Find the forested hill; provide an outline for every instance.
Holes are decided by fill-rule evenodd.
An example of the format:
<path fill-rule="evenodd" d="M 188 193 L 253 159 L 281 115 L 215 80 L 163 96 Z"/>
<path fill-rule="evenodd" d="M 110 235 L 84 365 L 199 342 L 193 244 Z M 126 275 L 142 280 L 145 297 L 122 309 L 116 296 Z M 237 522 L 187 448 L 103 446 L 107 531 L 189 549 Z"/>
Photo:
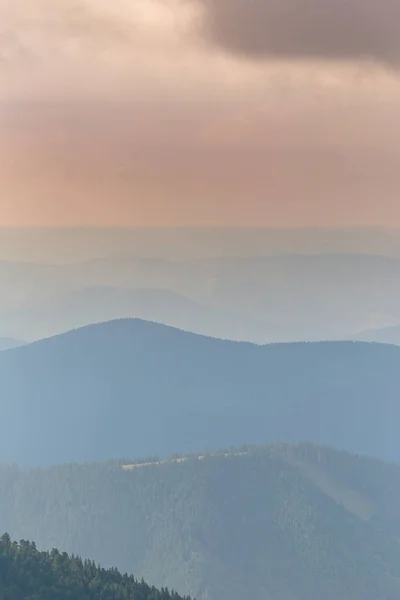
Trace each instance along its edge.
<path fill-rule="evenodd" d="M 0 455 L 2 462 L 16 463 L 22 466 L 41 466 L 69 462 L 101 461 L 124 456 L 170 455 L 178 452 L 189 453 L 202 448 L 210 450 L 246 443 L 263 443 L 268 440 L 297 441 L 307 440 L 385 458 L 400 459 L 400 440 L 398 434 L 400 415 L 400 347 L 347 342 L 282 344 L 263 346 L 206 338 L 161 325 L 137 320 L 122 320 L 87 327 L 30 345 L 0 353 Z"/>
<path fill-rule="evenodd" d="M 224 454 L 140 466 L 135 462 L 128 471 L 119 463 L 63 466 L 22 472 L 15 468 L 0 469 L 0 530 L 9 531 L 14 538 L 29 537 L 45 548 L 60 547 L 141 577 L 159 587 L 167 587 L 203 600 L 398 600 L 400 594 L 400 466 L 307 444 L 296 446 L 275 444 L 254 448 L 241 448 Z"/>
<path fill-rule="evenodd" d="M 36 544 L 21 540 L 19 544 L 12 542 L 8 534 L 4 534 L 0 539 L 0 600 L 183 600 L 178 594 L 164 590 L 159 591 L 143 582 L 136 581 L 133 576 L 123 575 L 115 569 L 106 570 L 97 566 L 93 562 L 74 556 L 69 557 L 66 553 L 53 549 L 50 553 L 37 551 Z"/>

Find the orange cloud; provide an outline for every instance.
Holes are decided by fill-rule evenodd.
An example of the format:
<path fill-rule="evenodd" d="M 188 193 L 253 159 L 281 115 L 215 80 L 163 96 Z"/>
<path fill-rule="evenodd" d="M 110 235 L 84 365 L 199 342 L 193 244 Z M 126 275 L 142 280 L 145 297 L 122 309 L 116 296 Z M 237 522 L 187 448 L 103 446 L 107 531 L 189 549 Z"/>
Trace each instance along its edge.
<path fill-rule="evenodd" d="M 249 61 L 218 50 L 197 36 L 201 15 L 193 4 L 184 0 L 143 0 L 137 4 L 127 0 L 77 0 L 41 1 L 17 0 L 10 4 L 0 0 L 0 51 L 4 66 L 0 89 L 0 224 L 112 224 L 163 225 L 178 224 L 279 225 L 368 223 L 400 225 L 400 209 L 397 200 L 400 190 L 400 83 L 390 71 L 353 62 L 267 61 Z"/>

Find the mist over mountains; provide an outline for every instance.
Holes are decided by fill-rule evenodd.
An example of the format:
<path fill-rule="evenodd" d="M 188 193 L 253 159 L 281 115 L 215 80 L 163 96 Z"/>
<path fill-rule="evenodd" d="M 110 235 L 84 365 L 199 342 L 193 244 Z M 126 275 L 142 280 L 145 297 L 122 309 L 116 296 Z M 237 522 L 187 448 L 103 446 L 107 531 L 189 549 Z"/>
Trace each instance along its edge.
<path fill-rule="evenodd" d="M 400 0 L 22 0 L 0 0 L 0 600 L 400 600 Z"/>
<path fill-rule="evenodd" d="M 122 318 L 140 318 L 158 322 L 196 333 L 214 337 L 258 343 L 356 339 L 361 331 L 400 323 L 400 260 L 385 255 L 343 254 L 281 254 L 253 257 L 239 256 L 173 260 L 137 257 L 131 254 L 105 257 L 63 265 L 26 262 L 0 262 L 0 335 L 19 339 L 34 340 L 57 334 L 92 323 Z"/>
<path fill-rule="evenodd" d="M 0 227 L 0 261 L 65 264 L 127 254 L 142 258 L 164 259 L 174 261 L 208 259 L 218 257 L 262 257 L 280 254 L 368 254 L 400 258 L 400 237 L 398 229 L 377 227 L 300 227 L 296 228 L 236 227 L 140 227 L 136 228 L 112 227 L 22 227 Z"/>
<path fill-rule="evenodd" d="M 383 230 L 288 231 L 258 230 L 76 230 L 0 231 L 0 439 L 0 532 L 8 530 L 14 539 L 30 538 L 49 551 L 55 546 L 144 578 L 162 589 L 167 586 L 201 600 L 321 600 L 396 600 L 400 593 L 399 465 L 400 373 L 400 247 L 397 233 Z"/>

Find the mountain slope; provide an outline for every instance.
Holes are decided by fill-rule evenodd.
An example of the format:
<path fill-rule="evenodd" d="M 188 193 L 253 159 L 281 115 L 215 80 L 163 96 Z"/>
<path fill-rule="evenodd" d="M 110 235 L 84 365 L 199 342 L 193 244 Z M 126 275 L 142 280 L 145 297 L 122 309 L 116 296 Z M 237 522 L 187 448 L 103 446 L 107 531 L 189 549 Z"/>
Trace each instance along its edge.
<path fill-rule="evenodd" d="M 382 343 L 389 344 L 400 345 L 400 325 L 394 325 L 375 329 L 369 329 L 352 336 L 354 340 L 359 341 Z"/>
<path fill-rule="evenodd" d="M 47 300 L 32 303 L 6 313 L 7 326 L 12 330 L 18 332 L 25 332 L 30 339 L 38 339 L 65 332 L 69 330 L 91 324 L 122 318 L 138 318 L 161 323 L 197 333 L 217 337 L 233 339 L 254 338 L 262 325 L 254 319 L 243 317 L 239 320 L 235 314 L 231 314 L 226 310 L 204 306 L 197 302 L 167 289 L 149 288 L 128 289 L 101 286 L 83 288 L 51 297 Z"/>
<path fill-rule="evenodd" d="M 136 598 L 140 600 L 181 600 L 177 593 L 170 594 L 167 590 L 159 591 L 135 580 L 133 577 L 124 576 L 114 569 L 106 571 L 92 563 L 73 556 L 69 557 L 55 549 L 48 553 L 38 551 L 35 544 L 23 540 L 18 544 L 12 543 L 8 535 L 4 534 L 0 540 L 0 597 L 5 600 L 29 600 L 37 599 L 66 600 L 72 598 L 83 600 L 89 600 L 97 598 L 104 600 L 125 600 L 129 598 Z"/>
<path fill-rule="evenodd" d="M 400 458 L 397 424 L 400 416 L 400 349 L 390 346 L 355 343 L 279 344 L 262 347 L 201 337 L 157 324 L 136 320 L 122 320 L 88 327 L 0 354 L 0 399 L 2 415 L 0 438 L 0 454 L 3 462 L 16 462 L 22 465 L 46 465 L 72 461 L 103 460 L 113 457 L 191 452 L 200 447 L 211 449 L 244 443 L 259 443 L 271 439 L 290 441 L 307 440 L 383 457 Z"/>
<path fill-rule="evenodd" d="M 0 337 L 0 351 L 6 350 L 18 347 L 23 345 L 24 343 L 23 341 L 14 339 L 12 338 L 4 338 Z"/>
<path fill-rule="evenodd" d="M 293 446 L 276 444 L 255 448 L 243 448 L 224 454 L 132 468 L 124 471 L 120 464 L 74 465 L 24 472 L 11 468 L 0 471 L 0 486 L 5 492 L 0 498 L 0 525 L 9 529 L 14 536 L 29 535 L 48 548 L 61 544 L 69 551 L 84 554 L 107 565 L 117 564 L 122 570 L 132 571 L 159 586 L 167 586 L 195 596 L 200 600 L 239 600 L 243 598 L 258 600 L 355 600 L 395 600 L 400 593 L 400 467 L 308 444 Z"/>

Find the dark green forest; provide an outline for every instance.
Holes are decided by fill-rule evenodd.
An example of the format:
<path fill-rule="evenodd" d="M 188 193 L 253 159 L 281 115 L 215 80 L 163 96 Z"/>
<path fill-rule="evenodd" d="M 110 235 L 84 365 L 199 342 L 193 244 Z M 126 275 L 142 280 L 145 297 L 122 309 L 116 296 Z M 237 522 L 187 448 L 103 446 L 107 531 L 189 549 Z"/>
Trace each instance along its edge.
<path fill-rule="evenodd" d="M 22 540 L 18 543 L 12 542 L 8 534 L 4 534 L 0 539 L 0 600 L 183 600 L 178 594 L 165 589 L 159 590 L 153 587 L 149 587 L 144 581 L 138 582 L 133 576 L 123 575 L 115 568 L 107 570 L 98 566 L 92 561 L 75 556 L 71 556 L 54 548 L 49 552 L 40 552 L 36 547 L 35 543 Z"/>
<path fill-rule="evenodd" d="M 143 465 L 133 460 L 97 464 L 71 465 L 24 471 L 11 466 L 0 471 L 0 530 L 9 531 L 13 538 L 28 537 L 44 548 L 60 547 L 99 562 L 107 567 L 116 566 L 124 572 L 132 572 L 160 588 L 165 587 L 205 600 L 339 600 L 396 600 L 400 595 L 400 469 L 398 465 L 307 444 L 295 445 L 271 444 L 263 447 L 246 447 L 200 458 L 192 456 L 180 461 Z M 129 462 L 134 466 L 123 469 Z"/>

